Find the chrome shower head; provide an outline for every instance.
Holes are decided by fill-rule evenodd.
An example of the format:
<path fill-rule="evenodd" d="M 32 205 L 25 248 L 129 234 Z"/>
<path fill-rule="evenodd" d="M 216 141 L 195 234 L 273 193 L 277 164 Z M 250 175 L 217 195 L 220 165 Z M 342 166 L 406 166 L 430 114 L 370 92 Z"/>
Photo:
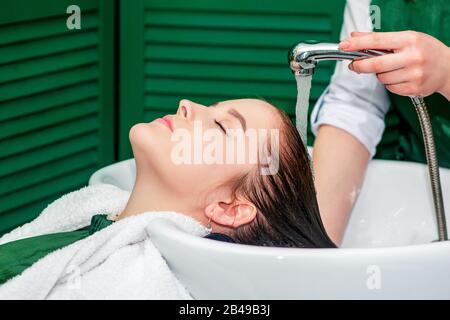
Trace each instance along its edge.
<path fill-rule="evenodd" d="M 291 48 L 288 53 L 288 62 L 292 71 L 297 75 L 302 76 L 311 76 L 318 62 L 325 60 L 349 60 L 362 59 L 386 54 L 390 51 L 370 50 L 366 50 L 349 52 L 340 50 L 338 44 L 328 43 L 298 43 Z M 439 168 L 436 152 L 431 124 L 425 102 L 422 97 L 410 97 L 417 111 L 424 142 L 426 156 L 431 184 L 437 224 L 439 241 L 444 241 L 448 240 L 445 212 L 440 181 Z"/>
<path fill-rule="evenodd" d="M 291 48 L 288 53 L 288 62 L 292 71 L 296 74 L 305 76 L 312 75 L 316 66 L 319 61 L 330 60 L 353 60 L 382 55 L 387 53 L 387 52 L 375 50 L 368 50 L 348 52 L 340 50 L 338 44 L 330 43 L 298 43 Z"/>

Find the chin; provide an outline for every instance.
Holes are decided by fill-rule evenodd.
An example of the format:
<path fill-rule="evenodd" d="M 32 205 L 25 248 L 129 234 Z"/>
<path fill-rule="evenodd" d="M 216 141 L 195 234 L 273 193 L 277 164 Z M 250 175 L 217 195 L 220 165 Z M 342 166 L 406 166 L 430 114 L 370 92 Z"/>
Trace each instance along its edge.
<path fill-rule="evenodd" d="M 145 123 L 138 123 L 131 128 L 129 132 L 129 137 L 130 143 L 132 147 L 133 153 L 135 158 L 139 158 L 143 155 L 150 153 L 153 153 L 152 150 L 157 150 L 157 143 L 160 144 L 157 130 L 152 125 Z"/>
<path fill-rule="evenodd" d="M 160 171 L 161 167 L 170 167 L 170 152 L 171 148 L 170 141 L 164 138 L 164 132 L 160 129 L 166 129 L 155 123 L 137 123 L 129 130 L 129 138 L 137 168 L 146 170 L 152 167 L 152 171 Z"/>

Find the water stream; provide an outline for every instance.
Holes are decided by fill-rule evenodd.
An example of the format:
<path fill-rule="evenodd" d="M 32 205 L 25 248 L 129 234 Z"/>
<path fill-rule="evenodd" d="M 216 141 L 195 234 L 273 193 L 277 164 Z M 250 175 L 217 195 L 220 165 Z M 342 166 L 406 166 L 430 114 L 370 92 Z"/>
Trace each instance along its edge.
<path fill-rule="evenodd" d="M 303 142 L 306 147 L 307 139 L 308 112 L 310 91 L 311 87 L 311 76 L 305 76 L 295 75 L 296 79 L 297 87 L 297 92 L 296 113 L 296 127 L 299 132 Z"/>

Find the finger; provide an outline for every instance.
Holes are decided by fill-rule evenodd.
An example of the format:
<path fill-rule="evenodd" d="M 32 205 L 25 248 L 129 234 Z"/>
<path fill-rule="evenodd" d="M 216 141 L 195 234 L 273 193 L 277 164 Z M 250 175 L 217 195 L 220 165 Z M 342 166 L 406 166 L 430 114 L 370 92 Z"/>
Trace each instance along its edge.
<path fill-rule="evenodd" d="M 367 34 L 355 37 L 351 37 L 346 39 L 339 43 L 340 48 L 345 51 L 357 51 L 367 49 L 381 49 L 388 50 L 397 49 L 401 48 L 405 46 L 409 43 L 409 36 L 404 32 L 373 32 Z"/>
<path fill-rule="evenodd" d="M 352 61 L 352 71 L 359 73 L 382 73 L 400 69 L 405 67 L 405 59 L 402 54 L 398 53 L 393 53 L 381 56 L 356 60 Z"/>
<path fill-rule="evenodd" d="M 405 68 L 388 72 L 382 73 L 377 74 L 377 77 L 380 82 L 388 86 L 390 85 L 399 84 L 411 81 L 411 72 Z"/>
<path fill-rule="evenodd" d="M 410 82 L 404 82 L 406 83 L 395 84 L 386 86 L 386 89 L 392 92 L 393 93 L 404 96 L 414 96 L 419 95 L 418 93 L 418 89 L 416 85 Z"/>
<path fill-rule="evenodd" d="M 374 32 L 366 32 L 354 31 L 352 32 L 351 33 L 351 37 L 356 37 L 366 35 Z"/>

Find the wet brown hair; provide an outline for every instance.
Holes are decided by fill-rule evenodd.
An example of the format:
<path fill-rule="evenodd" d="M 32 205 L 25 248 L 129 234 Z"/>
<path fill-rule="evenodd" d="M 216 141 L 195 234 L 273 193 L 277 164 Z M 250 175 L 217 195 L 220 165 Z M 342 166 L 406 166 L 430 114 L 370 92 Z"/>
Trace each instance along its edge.
<path fill-rule="evenodd" d="M 278 171 L 272 175 L 261 175 L 260 170 L 260 163 L 255 169 L 233 181 L 232 189 L 235 196 L 243 197 L 254 204 L 258 210 L 255 219 L 249 223 L 238 227 L 230 235 L 236 243 L 263 246 L 311 248 L 335 248 L 336 246 L 328 236 L 322 222 L 319 211 L 309 156 L 298 132 L 288 115 L 283 111 L 272 105 L 280 119 L 281 123 L 279 142 L 279 164 Z"/>

